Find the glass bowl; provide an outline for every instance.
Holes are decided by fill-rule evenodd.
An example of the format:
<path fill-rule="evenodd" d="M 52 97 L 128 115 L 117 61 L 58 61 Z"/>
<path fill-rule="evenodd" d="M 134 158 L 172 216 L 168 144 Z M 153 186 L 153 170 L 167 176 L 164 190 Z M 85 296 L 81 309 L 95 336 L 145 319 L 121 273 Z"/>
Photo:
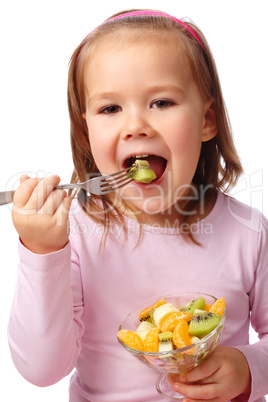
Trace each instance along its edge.
<path fill-rule="evenodd" d="M 181 349 L 175 349 L 171 351 L 152 353 L 154 352 L 143 352 L 133 349 L 127 345 L 118 338 L 118 342 L 131 354 L 141 362 L 149 367 L 157 370 L 162 373 L 158 378 L 156 382 L 156 388 L 159 394 L 168 399 L 175 400 L 180 400 L 186 397 L 174 391 L 167 378 L 170 373 L 184 373 L 198 365 L 204 361 L 210 355 L 217 345 L 222 331 L 225 319 L 225 310 L 220 322 L 216 328 L 210 333 L 197 342 Z M 197 298 L 202 297 L 206 300 L 206 304 L 212 304 L 216 301 L 216 297 L 210 295 L 197 292 L 186 292 L 162 296 L 148 301 L 143 304 L 127 315 L 120 325 L 118 330 L 125 329 L 135 331 L 140 323 L 139 318 L 139 312 L 145 308 L 152 305 L 160 299 L 165 299 L 167 303 L 172 303 L 177 306 L 181 306 Z"/>

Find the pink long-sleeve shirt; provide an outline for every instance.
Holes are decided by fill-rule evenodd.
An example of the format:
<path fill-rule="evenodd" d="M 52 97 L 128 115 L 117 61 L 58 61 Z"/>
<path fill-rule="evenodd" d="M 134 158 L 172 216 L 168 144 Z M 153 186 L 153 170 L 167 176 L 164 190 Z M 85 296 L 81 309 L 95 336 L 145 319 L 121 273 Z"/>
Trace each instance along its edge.
<path fill-rule="evenodd" d="M 150 402 L 164 401 L 155 388 L 155 382 L 159 373 L 142 364 L 122 348 L 117 339 L 118 327 L 124 317 L 137 306 L 150 299 L 167 294 L 189 291 L 198 291 L 226 298 L 227 309 L 225 326 L 220 341 L 222 345 L 236 346 L 246 357 L 252 374 L 252 389 L 249 401 L 264 401 L 268 390 L 268 223 L 260 213 L 219 192 L 217 200 L 211 213 L 194 228 L 196 239 L 201 242 L 202 247 L 187 243 L 177 229 L 145 225 L 141 240 L 135 248 L 139 234 L 138 224 L 133 220 L 126 218 L 128 237 L 126 241 L 121 226 L 113 226 L 103 250 L 99 250 L 103 227 L 93 222 L 81 209 L 77 201 L 73 202 L 70 217 L 70 241 L 64 249 L 47 255 L 35 255 L 19 244 L 20 260 L 17 285 L 8 330 L 10 347 L 14 363 L 21 374 L 29 381 L 38 386 L 48 386 L 60 380 L 76 367 L 70 386 L 70 402 Z M 249 346 L 249 320 L 259 335 L 260 341 Z"/>

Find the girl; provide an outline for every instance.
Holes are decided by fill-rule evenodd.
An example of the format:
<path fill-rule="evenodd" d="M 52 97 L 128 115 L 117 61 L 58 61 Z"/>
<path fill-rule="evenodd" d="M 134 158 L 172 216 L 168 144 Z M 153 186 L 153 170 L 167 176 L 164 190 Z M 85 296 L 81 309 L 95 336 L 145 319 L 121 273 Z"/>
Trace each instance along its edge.
<path fill-rule="evenodd" d="M 205 38 L 197 27 L 161 12 L 149 10 L 131 10 L 113 16 L 88 35 L 74 52 L 70 63 L 68 93 L 74 166 L 72 182 L 82 182 L 95 173 L 110 174 L 129 166 L 135 158 L 141 157 L 149 161 L 157 176 L 151 184 L 131 183 L 119 191 L 102 197 L 78 193 L 78 201 L 55 189 L 60 180 L 57 175 L 43 180 L 23 176 L 14 198 L 13 221 L 20 237 L 20 256 L 19 277 L 9 324 L 9 339 L 12 356 L 16 367 L 27 380 L 39 386 L 52 385 L 76 368 L 70 384 L 70 402 L 101 401 L 161 401 L 155 390 L 155 380 L 158 374 L 139 363 L 118 344 L 116 334 L 120 323 L 127 313 L 145 300 L 166 294 L 184 291 L 197 291 L 227 298 L 227 319 L 220 343 L 208 360 L 183 376 L 170 377 L 171 386 L 191 400 L 226 401 L 230 400 L 263 401 L 268 389 L 267 359 L 268 355 L 268 327 L 267 222 L 261 214 L 225 195 L 223 191 L 233 187 L 242 171 L 234 145 L 214 61 Z M 257 344 L 249 345 L 249 319 L 261 338 Z"/>

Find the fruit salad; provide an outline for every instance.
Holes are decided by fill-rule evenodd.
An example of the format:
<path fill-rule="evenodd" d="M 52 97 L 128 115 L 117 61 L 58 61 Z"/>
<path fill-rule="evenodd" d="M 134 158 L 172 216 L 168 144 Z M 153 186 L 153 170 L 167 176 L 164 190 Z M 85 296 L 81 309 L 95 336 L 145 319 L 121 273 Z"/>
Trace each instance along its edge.
<path fill-rule="evenodd" d="M 225 309 L 225 298 L 219 298 L 211 305 L 207 305 L 204 297 L 200 297 L 181 306 L 177 306 L 173 303 L 169 303 L 164 299 L 160 299 L 154 304 L 140 311 L 139 316 L 140 323 L 135 331 L 124 329 L 120 329 L 117 334 L 118 338 L 129 347 L 136 350 L 144 352 L 152 352 L 154 353 L 165 352 L 186 347 L 196 343 L 209 334 L 218 326 Z"/>
<path fill-rule="evenodd" d="M 127 175 L 133 179 L 133 180 L 148 184 L 149 183 L 156 179 L 156 175 L 152 168 L 150 166 L 149 161 L 140 159 L 142 160 L 137 159 L 134 164 L 133 164 L 129 170 Z"/>

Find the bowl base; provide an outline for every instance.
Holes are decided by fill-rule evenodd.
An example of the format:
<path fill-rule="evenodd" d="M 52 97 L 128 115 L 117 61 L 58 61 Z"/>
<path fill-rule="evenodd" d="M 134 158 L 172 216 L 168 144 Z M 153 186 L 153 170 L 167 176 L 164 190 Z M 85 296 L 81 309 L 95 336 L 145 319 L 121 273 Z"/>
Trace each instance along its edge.
<path fill-rule="evenodd" d="M 156 382 L 156 388 L 159 394 L 163 397 L 170 400 L 182 400 L 186 398 L 186 397 L 179 393 L 174 391 L 171 384 L 168 381 L 168 373 L 162 373 L 158 378 Z"/>

